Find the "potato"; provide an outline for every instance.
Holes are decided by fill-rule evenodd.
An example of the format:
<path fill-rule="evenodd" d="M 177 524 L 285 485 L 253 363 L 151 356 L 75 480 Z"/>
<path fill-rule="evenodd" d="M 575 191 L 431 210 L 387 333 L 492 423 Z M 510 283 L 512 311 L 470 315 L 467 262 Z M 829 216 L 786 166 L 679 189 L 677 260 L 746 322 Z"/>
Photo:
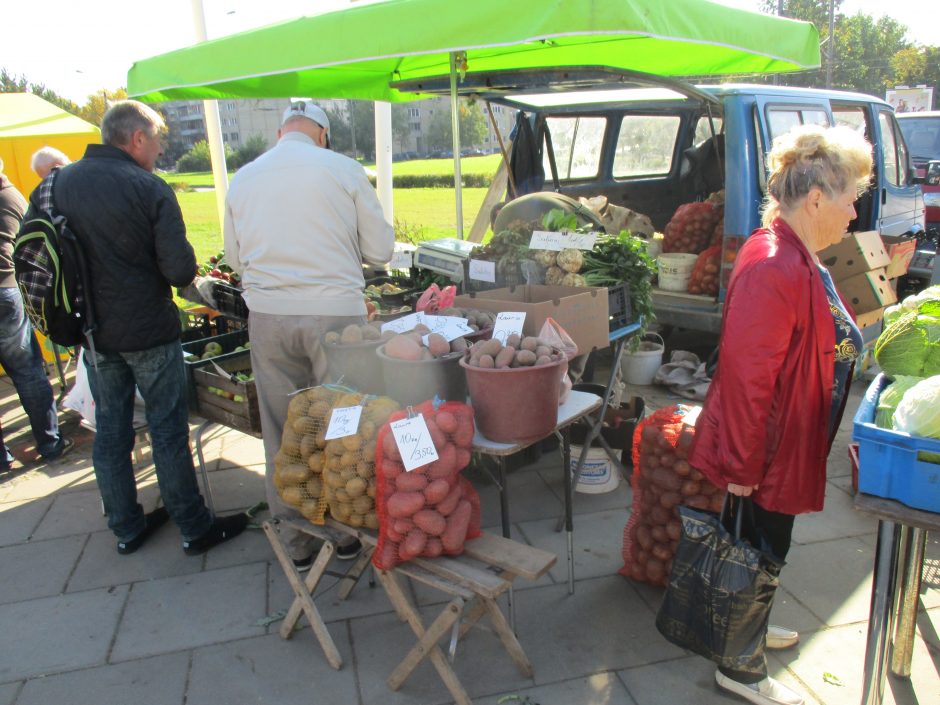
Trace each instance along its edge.
<path fill-rule="evenodd" d="M 422 530 L 427 534 L 433 536 L 439 536 L 444 533 L 447 526 L 447 520 L 438 512 L 432 509 L 422 509 L 415 513 L 412 519 L 416 527 Z"/>
<path fill-rule="evenodd" d="M 484 354 L 479 357 L 478 364 L 479 368 L 484 368 L 491 369 L 495 367 L 495 362 L 493 357 L 488 354 Z"/>
<path fill-rule="evenodd" d="M 387 512 L 390 517 L 399 518 L 411 517 L 416 512 L 425 506 L 425 498 L 422 492 L 402 492 L 398 491 L 391 495 L 388 499 L 386 506 Z"/>
<path fill-rule="evenodd" d="M 428 479 L 423 473 L 417 472 L 404 472 L 395 479 L 395 485 L 396 489 L 402 492 L 421 492 L 428 486 Z"/>
<path fill-rule="evenodd" d="M 282 480 L 285 485 L 298 485 L 307 481 L 313 473 L 306 464 L 292 463 L 282 467 L 279 473 Z"/>
<path fill-rule="evenodd" d="M 353 510 L 358 513 L 363 515 L 374 509 L 374 501 L 368 495 L 363 495 L 354 498 L 351 503 Z"/>
<path fill-rule="evenodd" d="M 499 354 L 503 347 L 501 343 L 498 339 L 493 338 L 487 341 L 484 341 L 480 348 L 481 356 L 488 355 L 494 357 Z"/>
<path fill-rule="evenodd" d="M 451 553 L 456 553 L 462 550 L 464 543 L 466 539 L 472 512 L 472 506 L 468 500 L 461 500 L 454 511 L 446 520 L 446 527 L 440 538 L 444 551 Z"/>
<path fill-rule="evenodd" d="M 519 348 L 521 340 L 519 334 L 513 333 L 508 336 L 506 340 L 506 345 L 516 348 Z"/>
<path fill-rule="evenodd" d="M 365 495 L 367 485 L 365 480 L 357 476 L 356 476 L 346 481 L 345 490 L 349 497 L 352 499 Z"/>
<path fill-rule="evenodd" d="M 347 516 L 346 523 L 350 526 L 358 528 L 363 526 L 364 522 L 364 519 L 362 515 L 353 511 Z"/>
<path fill-rule="evenodd" d="M 464 337 L 459 337 L 449 342 L 450 351 L 464 353 L 468 348 L 468 344 Z"/>
<path fill-rule="evenodd" d="M 363 523 L 364 526 L 369 529 L 376 530 L 379 528 L 379 522 L 376 513 L 373 511 L 369 511 L 364 514 Z"/>
<path fill-rule="evenodd" d="M 344 328 L 340 336 L 340 344 L 350 344 L 362 342 L 363 338 L 362 332 L 359 326 L 354 324 L 350 324 Z"/>
<path fill-rule="evenodd" d="M 536 354 L 529 350 L 524 349 L 519 351 L 516 353 L 515 360 L 519 366 L 532 366 L 536 364 L 537 358 Z"/>
<path fill-rule="evenodd" d="M 407 561 L 418 556 L 424 550 L 427 540 L 427 534 L 419 529 L 416 528 L 409 532 L 399 547 L 399 556 L 403 561 Z"/>
<path fill-rule="evenodd" d="M 283 501 L 291 506 L 300 507 L 305 500 L 303 489 L 294 485 L 283 489 L 280 494 Z"/>
<path fill-rule="evenodd" d="M 321 477 L 314 476 L 305 482 L 304 488 L 309 496 L 315 498 L 319 498 L 322 493 L 323 487 Z"/>
<path fill-rule="evenodd" d="M 552 363 L 551 356 L 543 355 L 536 358 L 535 366 L 547 365 Z"/>
<path fill-rule="evenodd" d="M 427 347 L 431 354 L 436 358 L 444 356 L 451 352 L 450 343 L 441 335 L 437 333 L 433 333 L 428 336 Z"/>
<path fill-rule="evenodd" d="M 508 368 L 514 359 L 516 351 L 514 347 L 508 345 L 503 347 L 494 359 L 494 364 L 497 369 L 501 369 Z"/>
<path fill-rule="evenodd" d="M 419 344 L 407 336 L 399 335 L 389 340 L 384 347 L 384 353 L 389 357 L 397 359 L 412 361 L 417 361 L 421 359 L 423 350 Z"/>

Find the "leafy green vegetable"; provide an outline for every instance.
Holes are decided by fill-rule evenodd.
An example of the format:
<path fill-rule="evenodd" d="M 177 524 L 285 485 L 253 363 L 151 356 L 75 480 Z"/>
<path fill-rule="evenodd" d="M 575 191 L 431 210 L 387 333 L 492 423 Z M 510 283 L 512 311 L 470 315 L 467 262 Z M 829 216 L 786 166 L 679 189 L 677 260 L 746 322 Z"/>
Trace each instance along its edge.
<path fill-rule="evenodd" d="M 901 311 L 892 313 L 893 322 L 881 333 L 875 345 L 875 358 L 882 369 L 891 377 L 902 375 L 925 377 L 940 374 L 940 287 L 931 287 L 915 296 L 906 298 L 900 306 Z"/>
<path fill-rule="evenodd" d="M 876 412 L 875 423 L 879 428 L 892 429 L 894 412 L 906 391 L 923 379 L 919 377 L 900 375 L 895 378 L 895 381 L 883 390 L 879 398 Z"/>
<path fill-rule="evenodd" d="M 919 381 L 908 389 L 904 394 L 894 413 L 894 429 L 923 437 L 940 439 L 940 374 Z"/>

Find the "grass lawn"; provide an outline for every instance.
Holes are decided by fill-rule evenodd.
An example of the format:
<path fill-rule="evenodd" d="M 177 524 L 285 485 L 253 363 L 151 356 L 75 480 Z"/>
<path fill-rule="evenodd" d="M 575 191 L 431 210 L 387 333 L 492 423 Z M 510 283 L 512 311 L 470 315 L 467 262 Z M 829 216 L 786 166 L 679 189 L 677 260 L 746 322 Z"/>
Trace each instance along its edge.
<path fill-rule="evenodd" d="M 401 232 L 399 240 L 420 240 L 456 236 L 455 193 L 453 189 L 397 189 L 393 191 L 395 218 Z M 198 261 L 202 262 L 222 249 L 222 238 L 214 191 L 177 193 L 186 224 L 188 237 L 195 250 Z M 468 233 L 487 190 L 482 188 L 464 188 L 463 193 L 463 212 L 466 234 Z"/>

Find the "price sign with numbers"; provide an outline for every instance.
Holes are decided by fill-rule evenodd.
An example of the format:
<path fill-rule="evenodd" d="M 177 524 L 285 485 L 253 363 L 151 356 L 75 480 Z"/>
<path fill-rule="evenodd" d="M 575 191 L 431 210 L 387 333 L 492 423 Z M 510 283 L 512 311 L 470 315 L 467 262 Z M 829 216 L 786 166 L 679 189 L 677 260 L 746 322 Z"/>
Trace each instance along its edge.
<path fill-rule="evenodd" d="M 434 461 L 438 460 L 438 454 L 432 440 L 423 415 L 419 414 L 411 418 L 399 420 L 391 423 L 390 427 L 399 450 L 406 471 L 411 471 Z"/>
<path fill-rule="evenodd" d="M 352 435 L 356 433 L 358 429 L 361 414 L 363 407 L 361 406 L 334 408 L 330 420 L 325 436 L 325 441 Z"/>
<path fill-rule="evenodd" d="M 475 280 L 495 283 L 496 279 L 495 262 L 471 259 L 469 260 L 469 277 Z"/>
<path fill-rule="evenodd" d="M 390 330 L 396 333 L 405 333 L 415 328 L 419 324 L 425 322 L 425 316 L 423 312 L 417 312 L 382 324 L 381 331 L 384 332 Z"/>
<path fill-rule="evenodd" d="M 559 251 L 566 247 L 565 240 L 566 233 L 560 232 L 534 230 L 529 243 L 529 249 L 535 249 Z"/>
<path fill-rule="evenodd" d="M 517 334 L 521 336 L 526 313 L 524 312 L 501 312 L 497 314 L 492 337 L 505 344 L 506 339 L 513 334 Z"/>
<path fill-rule="evenodd" d="M 389 269 L 410 269 L 413 264 L 413 257 L 412 252 L 407 252 L 395 251 L 389 264 Z"/>
<path fill-rule="evenodd" d="M 441 335 L 449 342 L 459 337 L 473 333 L 475 331 L 467 324 L 467 319 L 453 316 L 425 316 L 424 323 L 430 328 L 432 333 L 437 333 Z M 426 346 L 428 335 L 424 335 L 423 340 Z"/>

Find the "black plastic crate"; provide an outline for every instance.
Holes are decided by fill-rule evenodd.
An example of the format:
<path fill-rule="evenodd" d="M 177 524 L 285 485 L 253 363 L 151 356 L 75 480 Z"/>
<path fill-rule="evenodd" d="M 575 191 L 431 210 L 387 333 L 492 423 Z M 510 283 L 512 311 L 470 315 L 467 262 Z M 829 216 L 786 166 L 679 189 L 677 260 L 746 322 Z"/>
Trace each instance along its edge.
<path fill-rule="evenodd" d="M 242 290 L 223 281 L 213 282 L 213 297 L 218 311 L 228 316 L 238 319 L 247 320 L 248 316 L 248 309 L 243 298 L 243 294 Z"/>
<path fill-rule="evenodd" d="M 182 343 L 199 340 L 212 336 L 214 332 L 214 327 L 211 318 L 208 314 L 200 313 L 184 312 L 186 315 L 186 320 L 181 320 L 181 337 Z"/>
<path fill-rule="evenodd" d="M 248 341 L 248 330 L 239 330 L 194 341 L 184 342 L 182 346 L 189 390 L 190 409 L 197 410 L 196 388 L 193 373 L 195 369 L 210 367 L 212 362 L 219 363 L 244 355 L 244 351 L 234 349 L 240 346 L 244 346 Z M 217 342 L 222 348 L 222 354 L 205 360 L 201 359 L 205 346 L 212 342 Z M 201 358 L 197 360 L 186 360 L 185 355 L 195 355 Z"/>
<path fill-rule="evenodd" d="M 608 288 L 609 330 L 614 331 L 624 327 L 632 323 L 634 319 L 629 288 L 627 284 L 621 284 L 616 286 Z"/>

